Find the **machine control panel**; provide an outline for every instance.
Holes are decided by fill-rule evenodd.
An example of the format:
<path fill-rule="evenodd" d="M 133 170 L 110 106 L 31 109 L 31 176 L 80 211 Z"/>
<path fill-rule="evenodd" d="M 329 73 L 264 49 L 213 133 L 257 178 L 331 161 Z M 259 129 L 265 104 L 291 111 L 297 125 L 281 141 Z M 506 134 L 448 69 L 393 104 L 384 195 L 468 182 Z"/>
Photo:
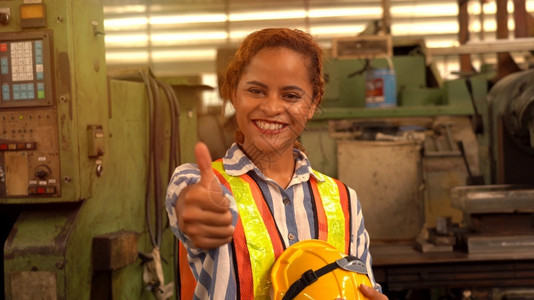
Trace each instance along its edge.
<path fill-rule="evenodd" d="M 8 112 L 2 111 L 0 119 L 0 166 L 0 198 L 8 197 L 60 196 L 60 175 L 57 121 L 57 112 L 53 109 L 31 109 L 27 110 Z"/>
<path fill-rule="evenodd" d="M 0 194 L 0 198 L 20 198 L 59 197 L 61 193 L 58 122 L 57 110 L 53 96 L 51 64 L 51 33 L 47 31 L 21 32 L 0 33 Z"/>
<path fill-rule="evenodd" d="M 9 107 L 48 106 L 53 104 L 51 85 L 50 55 L 49 51 L 50 45 L 50 33 L 44 32 L 18 33 L 0 34 L 0 83 L 1 87 L 0 98 L 0 108 Z"/>

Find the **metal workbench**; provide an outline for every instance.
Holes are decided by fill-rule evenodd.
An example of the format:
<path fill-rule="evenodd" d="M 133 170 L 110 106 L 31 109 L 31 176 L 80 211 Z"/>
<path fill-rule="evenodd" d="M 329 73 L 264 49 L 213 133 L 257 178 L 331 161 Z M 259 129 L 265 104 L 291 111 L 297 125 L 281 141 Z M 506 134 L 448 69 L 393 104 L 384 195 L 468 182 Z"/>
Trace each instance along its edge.
<path fill-rule="evenodd" d="M 512 287 L 534 287 L 534 249 L 530 251 L 499 253 L 479 253 L 473 254 L 460 251 L 433 253 L 424 253 L 417 250 L 415 244 L 405 243 L 403 244 L 393 244 L 371 245 L 370 249 L 373 259 L 373 268 L 376 280 L 387 290 L 391 291 L 418 288 L 471 288 Z"/>

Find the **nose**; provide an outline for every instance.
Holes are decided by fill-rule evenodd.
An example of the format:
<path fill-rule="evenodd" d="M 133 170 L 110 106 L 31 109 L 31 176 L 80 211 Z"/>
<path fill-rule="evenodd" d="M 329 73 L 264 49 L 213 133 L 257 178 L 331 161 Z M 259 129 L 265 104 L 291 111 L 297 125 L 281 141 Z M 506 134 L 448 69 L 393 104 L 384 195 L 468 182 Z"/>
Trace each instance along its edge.
<path fill-rule="evenodd" d="M 263 112 L 267 115 L 276 115 L 282 113 L 285 109 L 285 102 L 281 99 L 281 95 L 277 93 L 270 93 L 264 100 L 261 104 L 260 107 Z"/>

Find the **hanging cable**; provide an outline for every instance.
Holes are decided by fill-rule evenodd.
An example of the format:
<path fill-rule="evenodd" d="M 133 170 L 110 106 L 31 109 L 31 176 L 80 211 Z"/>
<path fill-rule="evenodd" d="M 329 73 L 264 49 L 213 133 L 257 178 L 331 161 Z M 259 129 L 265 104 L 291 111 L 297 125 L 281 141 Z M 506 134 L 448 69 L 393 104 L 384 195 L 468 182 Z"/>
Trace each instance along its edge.
<path fill-rule="evenodd" d="M 161 243 L 163 227 L 162 226 L 162 198 L 161 165 L 162 156 L 161 154 L 163 141 L 161 140 L 162 132 L 160 129 L 162 120 L 161 114 L 160 103 L 159 104 L 160 98 L 159 87 L 155 78 L 150 75 L 149 80 L 154 93 L 153 114 L 153 121 L 151 133 L 152 151 L 152 163 L 153 167 L 152 174 L 153 172 L 154 193 L 155 227 L 156 227 L 155 234 L 156 245 L 154 246 L 160 247 Z"/>
<path fill-rule="evenodd" d="M 140 71 L 139 74 L 143 80 L 147 89 L 148 101 L 149 130 L 148 155 L 147 163 L 148 165 L 147 172 L 147 176 L 145 196 L 145 217 L 148 231 L 151 242 L 153 246 L 157 246 L 157 241 L 153 230 L 151 226 L 150 207 L 152 169 L 153 144 L 152 141 L 153 115 L 153 109 L 154 97 L 153 92 L 148 75 L 144 71 Z"/>
<path fill-rule="evenodd" d="M 165 92 L 168 103 L 170 108 L 171 126 L 170 138 L 169 161 L 169 169 L 168 177 L 170 178 L 172 175 L 175 167 L 179 165 L 180 161 L 180 142 L 179 121 L 180 113 L 178 100 L 174 91 L 170 85 L 162 81 L 158 81 L 159 86 Z"/>
<path fill-rule="evenodd" d="M 169 159 L 168 178 L 171 178 L 174 171 L 174 168 L 180 164 L 180 117 L 180 109 L 177 97 L 170 85 L 158 80 L 158 84 L 165 93 L 170 109 L 171 127 L 170 136 Z M 181 291 L 181 285 L 179 271 L 180 266 L 179 262 L 178 247 L 178 239 L 174 235 L 173 242 L 173 256 L 175 264 L 173 269 L 174 279 L 174 292 L 178 299 L 180 299 Z"/>
<path fill-rule="evenodd" d="M 171 86 L 158 80 L 158 85 L 162 88 L 166 95 L 170 109 L 170 121 L 171 125 L 170 136 L 169 161 L 168 174 L 168 178 L 171 178 L 175 167 L 180 164 L 180 142 L 179 121 L 180 113 L 178 100 Z M 177 295 L 177 299 L 180 299 L 181 291 L 181 283 L 179 270 L 178 239 L 174 235 L 173 242 L 173 256 L 175 264 L 173 270 L 175 295 Z"/>
<path fill-rule="evenodd" d="M 173 238 L 173 254 L 176 264 L 173 271 L 175 282 L 162 286 L 163 274 L 161 268 L 161 261 L 166 261 L 160 256 L 159 249 L 162 243 L 163 229 L 163 198 L 165 194 L 163 189 L 161 164 L 163 160 L 165 139 L 165 123 L 166 117 L 163 113 L 165 109 L 161 97 L 165 96 L 169 108 L 170 134 L 169 141 L 168 166 L 167 175 L 169 179 L 172 175 L 175 167 L 180 164 L 179 103 L 172 87 L 168 84 L 156 79 L 149 69 L 148 73 L 140 70 L 139 74 L 146 86 L 148 98 L 148 113 L 149 121 L 148 140 L 147 181 L 145 199 L 145 214 L 147 229 L 153 248 L 151 254 L 140 253 L 140 257 L 144 259 L 147 268 L 143 278 L 159 298 L 166 299 L 171 296 L 170 289 L 174 287 L 176 295 L 180 295 L 179 284 L 177 245 L 177 238 Z M 155 216 L 155 220 L 151 218 L 152 211 Z"/>
<path fill-rule="evenodd" d="M 164 96 L 167 101 L 170 128 L 167 178 L 171 178 L 175 168 L 180 164 L 180 113 L 179 102 L 173 89 L 169 84 L 157 79 L 150 71 L 139 71 L 139 74 L 146 86 L 148 98 L 148 114 L 149 122 L 148 138 L 147 181 L 145 199 L 145 216 L 149 237 L 154 249 L 151 254 L 140 253 L 140 257 L 144 258 L 145 263 L 157 266 L 161 264 L 161 260 L 166 261 L 159 254 L 159 249 L 162 243 L 163 229 L 163 199 L 165 195 L 162 183 L 161 162 L 163 162 L 165 135 L 165 129 L 163 125 L 166 119 L 164 105 L 161 98 Z M 174 271 L 174 287 L 176 295 L 180 295 L 180 281 L 178 272 L 179 264 L 178 259 L 177 238 L 173 237 L 173 255 L 175 262 Z M 164 274 L 154 273 L 152 266 L 145 281 L 151 282 L 156 278 L 162 277 Z M 169 284 L 164 287 L 157 284 L 148 285 L 162 293 L 162 288 L 168 292 Z M 155 216 L 155 221 L 152 217 L 153 212 Z M 157 257 L 157 261 L 152 261 Z"/>

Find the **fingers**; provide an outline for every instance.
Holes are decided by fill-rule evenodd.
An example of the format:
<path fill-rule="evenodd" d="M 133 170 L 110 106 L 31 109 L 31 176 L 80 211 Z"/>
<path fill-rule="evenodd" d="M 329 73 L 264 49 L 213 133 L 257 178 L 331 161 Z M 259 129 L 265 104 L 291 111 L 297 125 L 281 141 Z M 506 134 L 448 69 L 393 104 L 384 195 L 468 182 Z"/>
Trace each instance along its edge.
<path fill-rule="evenodd" d="M 178 224 L 180 228 L 189 238 L 195 247 L 203 249 L 210 249 L 218 247 L 231 242 L 234 230 L 232 223 L 233 218 L 232 214 L 228 208 L 222 212 L 218 211 L 216 212 L 204 209 L 197 204 L 201 201 L 195 201 L 187 202 L 185 196 L 183 205 L 177 206 L 178 218 Z"/>
<path fill-rule="evenodd" d="M 221 225 L 213 226 L 199 223 L 194 225 L 196 226 L 191 226 L 189 232 L 192 237 L 204 238 L 215 239 L 221 239 L 225 240 L 233 235 L 234 227 L 230 224 L 231 225 L 219 226 Z"/>
<path fill-rule="evenodd" d="M 363 284 L 360 284 L 359 289 L 362 293 L 365 296 L 372 300 L 388 300 L 388 297 L 385 295 L 379 292 L 373 288 Z"/>
<path fill-rule="evenodd" d="M 198 224 L 208 226 L 220 227 L 224 227 L 231 226 L 233 221 L 232 214 L 228 208 L 223 212 L 217 212 L 206 210 L 199 206 L 190 205 L 182 207 L 181 218 L 182 224 L 178 225 L 185 225 L 184 227 L 188 225 L 194 224 L 194 225 Z M 202 232 L 200 229 L 198 232 Z"/>
<path fill-rule="evenodd" d="M 204 239 L 216 239 L 225 241 L 229 239 L 233 236 L 234 228 L 231 223 L 222 225 L 211 225 L 203 223 L 192 223 L 186 222 L 182 229 L 187 232 L 188 236 L 190 237 L 193 242 Z"/>

